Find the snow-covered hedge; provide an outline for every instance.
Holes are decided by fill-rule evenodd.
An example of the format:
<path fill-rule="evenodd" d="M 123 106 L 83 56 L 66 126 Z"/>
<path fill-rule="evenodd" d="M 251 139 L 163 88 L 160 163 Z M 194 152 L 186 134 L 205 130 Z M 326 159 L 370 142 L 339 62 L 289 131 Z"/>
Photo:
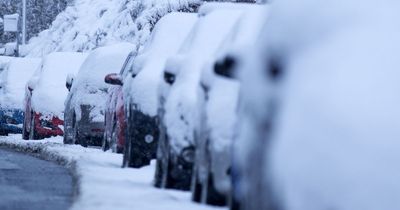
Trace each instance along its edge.
<path fill-rule="evenodd" d="M 89 0 L 76 1 L 63 12 L 59 14 L 49 29 L 42 32 L 36 37 L 32 38 L 29 43 L 23 54 L 30 56 L 41 56 L 58 51 L 75 51 L 82 52 L 91 50 L 97 47 L 117 42 L 124 41 L 132 42 L 139 48 L 144 44 L 156 22 L 164 15 L 172 11 L 194 11 L 202 0 L 134 0 L 111 0 L 107 1 Z"/>

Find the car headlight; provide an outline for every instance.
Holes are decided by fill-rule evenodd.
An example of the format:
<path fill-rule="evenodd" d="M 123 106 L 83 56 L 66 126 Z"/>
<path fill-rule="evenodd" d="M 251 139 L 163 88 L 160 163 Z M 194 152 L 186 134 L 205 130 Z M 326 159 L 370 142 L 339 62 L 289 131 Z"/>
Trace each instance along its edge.
<path fill-rule="evenodd" d="M 194 161 L 195 155 L 195 151 L 193 147 L 186 147 L 188 148 L 184 148 L 181 153 L 181 156 L 185 162 L 189 163 L 193 163 Z"/>

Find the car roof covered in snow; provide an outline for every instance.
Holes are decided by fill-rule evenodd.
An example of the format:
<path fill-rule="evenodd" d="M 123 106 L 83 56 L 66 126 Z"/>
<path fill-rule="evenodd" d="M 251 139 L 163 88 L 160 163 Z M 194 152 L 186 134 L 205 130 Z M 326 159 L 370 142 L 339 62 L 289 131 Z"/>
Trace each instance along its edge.
<path fill-rule="evenodd" d="M 99 89 L 104 89 L 110 86 L 104 82 L 105 76 L 110 73 L 118 73 L 121 69 L 128 56 L 135 48 L 135 46 L 129 43 L 121 43 L 104 47 L 100 47 L 92 51 L 87 57 L 81 66 L 75 78 L 72 86 L 70 91 L 76 91 L 85 90 L 85 88 L 91 87 Z"/>
<path fill-rule="evenodd" d="M 43 59 L 41 68 L 37 71 L 28 83 L 31 88 L 33 88 L 32 99 L 32 106 L 35 111 L 45 114 L 56 115 L 62 118 L 61 114 L 64 109 L 64 101 L 68 93 L 68 91 L 65 86 L 66 78 L 68 74 L 76 74 L 87 56 L 88 54 L 71 52 L 56 52 L 48 55 Z"/>
<path fill-rule="evenodd" d="M 90 114 L 94 121 L 98 121 L 105 120 L 101 113 L 105 108 L 105 104 L 107 96 L 107 92 L 110 85 L 105 83 L 104 80 L 105 76 L 110 73 L 119 73 L 125 63 L 128 56 L 135 48 L 135 46 L 129 43 L 120 43 L 112 45 L 98 48 L 91 52 L 83 63 L 77 75 L 74 80 L 69 94 L 66 100 L 70 100 L 71 107 L 75 109 L 77 120 L 80 120 L 81 114 L 80 105 L 84 104 L 92 107 Z"/>
<path fill-rule="evenodd" d="M 130 86 L 130 90 L 126 91 L 131 99 L 137 104 L 144 113 L 153 116 L 157 113 L 158 100 L 157 96 L 158 86 L 162 78 L 162 73 L 164 69 L 167 58 L 178 51 L 198 19 L 196 14 L 192 13 L 181 13 L 173 12 L 161 18 L 155 26 L 147 45 L 144 49 L 136 58 L 133 65 L 133 74 L 137 74 L 125 87 Z"/>
<path fill-rule="evenodd" d="M 224 2 L 204 2 L 200 8 L 199 7 L 198 14 L 200 16 L 204 16 L 214 11 L 217 11 L 223 9 L 239 9 L 241 10 L 249 8 L 247 7 L 251 7 L 255 6 L 255 4 L 249 3 L 242 3 Z"/>
<path fill-rule="evenodd" d="M 23 102 L 25 91 L 26 82 L 28 81 L 35 71 L 39 68 L 41 63 L 41 59 L 37 58 L 14 58 L 7 64 L 4 71 L 0 75 L 0 83 L 1 87 L 0 92 L 0 103 L 2 107 L 5 106 L 9 108 L 16 108 L 21 109 L 23 106 Z"/>

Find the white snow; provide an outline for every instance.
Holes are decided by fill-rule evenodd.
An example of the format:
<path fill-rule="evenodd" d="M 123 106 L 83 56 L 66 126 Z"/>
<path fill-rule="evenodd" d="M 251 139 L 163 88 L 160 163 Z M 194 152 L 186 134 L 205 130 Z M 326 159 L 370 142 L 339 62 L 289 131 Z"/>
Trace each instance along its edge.
<path fill-rule="evenodd" d="M 77 73 L 81 65 L 87 56 L 87 54 L 70 52 L 52 53 L 43 58 L 42 65 L 34 74 L 28 83 L 33 88 L 34 88 L 31 101 L 33 110 L 49 116 L 55 115 L 63 119 L 64 102 L 68 94 L 68 90 L 65 86 L 67 75 L 72 73 L 73 74 Z"/>
<path fill-rule="evenodd" d="M 0 73 L 1 73 L 11 60 L 15 58 L 16 57 L 4 56 L 0 56 Z"/>
<path fill-rule="evenodd" d="M 122 155 L 91 148 L 85 148 L 75 145 L 62 145 L 62 137 L 56 137 L 44 140 L 26 141 L 21 139 L 20 135 L 11 135 L 7 137 L 0 137 L 0 145 L 26 152 L 30 152 L 39 153 L 40 156 L 46 159 L 59 162 L 70 168 L 78 180 L 78 186 L 79 193 L 72 206 L 71 210 L 107 210 L 111 209 L 120 210 L 129 210 L 133 209 L 150 210 L 175 210 L 179 209 L 192 210 L 223 210 L 227 209 L 196 204 L 190 201 L 190 192 L 160 189 L 154 188 L 152 184 L 155 170 L 155 161 L 149 166 L 139 169 L 121 168 Z"/>
<path fill-rule="evenodd" d="M 214 56 L 224 41 L 232 31 L 242 12 L 235 10 L 222 9 L 211 12 L 204 16 L 200 17 L 197 23 L 182 48 L 178 53 L 179 60 L 183 63 L 172 62 L 167 65 L 177 64 L 178 74 L 175 82 L 170 89 L 169 93 L 166 97 L 164 122 L 167 127 L 167 133 L 172 140 L 171 145 L 174 150 L 179 151 L 180 149 L 194 144 L 194 134 L 199 126 L 200 112 L 203 96 L 200 84 L 201 73 L 206 62 Z"/>
<path fill-rule="evenodd" d="M 5 70 L 0 73 L 0 103 L 2 107 L 11 108 L 21 109 L 22 111 L 24 105 L 23 102 L 25 94 L 25 89 L 26 83 L 37 69 L 39 68 L 41 63 L 41 59 L 35 58 L 14 58 L 8 62 L 5 66 Z"/>
<path fill-rule="evenodd" d="M 193 27 L 193 26 L 197 20 L 197 15 L 192 13 L 170 13 L 162 18 L 155 26 L 151 36 L 143 50 L 135 59 L 133 65 L 133 74 L 136 74 L 135 78 L 128 76 L 124 82 L 124 90 L 126 102 L 136 104 L 139 109 L 144 113 L 152 117 L 157 114 L 158 102 L 158 88 L 159 84 L 162 79 L 162 75 L 167 58 L 177 52 Z"/>
<path fill-rule="evenodd" d="M 153 27 L 158 20 L 166 14 L 173 11 L 192 11 L 194 6 L 199 4 L 200 0 L 148 0 L 144 1 L 118 0 L 109 0 L 105 1 L 93 0 L 81 0 L 79 1 L 74 1 L 71 6 L 68 6 L 65 11 L 59 14 L 49 29 L 42 32 L 36 37 L 31 39 L 27 48 L 25 48 L 23 53 L 30 56 L 40 56 L 59 51 L 78 51 L 76 52 L 88 51 L 99 46 L 103 46 L 118 42 L 125 41 L 130 42 L 140 48 L 146 41 L 150 34 Z"/>
<path fill-rule="evenodd" d="M 237 54 L 243 53 L 243 49 L 253 48 L 265 24 L 269 7 L 264 5 L 240 4 L 232 9 L 240 9 L 243 13 L 236 25 L 232 33 L 230 33 L 224 44 L 220 48 L 216 56 L 209 61 L 209 65 L 205 65 L 202 76 L 201 81 L 203 85 L 207 86 L 208 90 L 208 98 L 204 107 L 206 115 L 206 124 L 211 140 L 210 145 L 215 151 L 230 150 L 230 146 L 235 136 L 236 132 L 235 128 L 237 115 L 237 108 L 240 85 L 236 79 L 227 79 L 217 75 L 214 72 L 214 64 L 218 59 L 222 59 L 228 55 L 236 58 L 240 57 Z M 235 62 L 239 62 L 237 59 Z"/>
<path fill-rule="evenodd" d="M 275 125 L 276 129 L 269 141 L 273 142 L 267 156 L 267 173 L 272 175 L 273 179 L 269 180 L 284 209 L 293 210 L 316 210 L 325 209 L 348 210 L 360 209 L 367 210 L 391 210 L 400 208 L 400 202 L 398 198 L 400 194 L 399 170 L 400 132 L 398 128 L 400 124 L 400 98 L 398 92 L 400 88 L 399 77 L 400 30 L 396 21 L 399 17 L 399 3 L 395 1 L 382 1 L 377 8 L 373 1 L 348 1 L 342 0 L 320 1 L 313 0 L 295 1 L 284 0 L 276 2 L 264 39 L 268 48 L 265 59 L 272 55 L 281 56 L 286 79 L 283 86 L 279 110 Z M 253 105 L 254 112 L 262 116 L 262 108 Z M 260 105 L 260 101 L 259 94 L 253 94 L 253 101 Z M 258 86 L 258 91 L 267 94 L 263 86 Z"/>
<path fill-rule="evenodd" d="M 75 110 L 77 120 L 80 120 L 81 116 L 81 110 L 80 105 L 89 105 L 93 108 L 90 113 L 90 117 L 93 121 L 100 122 L 104 121 L 104 116 L 105 104 L 108 94 L 108 88 L 111 86 L 104 82 L 104 79 L 107 74 L 119 72 L 123 66 L 129 54 L 136 49 L 134 45 L 127 43 L 119 43 L 121 44 L 116 44 L 105 47 L 98 48 L 91 52 L 83 63 L 78 73 L 74 79 L 71 89 L 66 100 L 71 100 L 71 105 Z"/>

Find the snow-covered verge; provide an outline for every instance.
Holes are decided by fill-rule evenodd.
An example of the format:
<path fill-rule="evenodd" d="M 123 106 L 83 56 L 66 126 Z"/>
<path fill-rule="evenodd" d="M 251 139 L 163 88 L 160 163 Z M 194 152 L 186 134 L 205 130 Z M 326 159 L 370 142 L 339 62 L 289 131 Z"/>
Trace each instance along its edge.
<path fill-rule="evenodd" d="M 125 41 L 130 42 L 139 47 L 145 43 L 150 34 L 153 27 L 158 20 L 166 14 L 173 11 L 192 11 L 200 4 L 200 0 L 150 0 L 142 1 L 120 0 L 99 1 L 97 0 L 81 0 L 76 1 L 63 12 L 59 14 L 49 29 L 42 32 L 36 37 L 29 40 L 29 45 L 24 50 L 23 54 L 36 57 L 59 51 L 89 51 L 99 46 L 103 46 L 118 42 Z"/>
<path fill-rule="evenodd" d="M 122 169 L 121 166 L 122 159 L 121 155 L 102 151 L 98 149 L 90 148 L 86 148 L 76 145 L 64 145 L 62 142 L 62 137 L 58 137 L 42 140 L 27 141 L 21 139 L 20 135 L 12 135 L 7 137 L 0 137 L 0 146 L 9 148 L 26 153 L 36 155 L 44 159 L 57 162 L 71 170 L 76 184 L 75 188 L 76 192 L 72 210 L 107 210 L 111 209 L 120 210 L 129 209 L 152 210 L 174 210 L 178 209 L 193 210 L 200 210 L 225 209 L 196 204 L 190 201 L 190 193 L 186 192 L 171 190 L 162 190 L 153 187 L 152 183 L 154 175 L 155 163 L 141 169 Z"/>

